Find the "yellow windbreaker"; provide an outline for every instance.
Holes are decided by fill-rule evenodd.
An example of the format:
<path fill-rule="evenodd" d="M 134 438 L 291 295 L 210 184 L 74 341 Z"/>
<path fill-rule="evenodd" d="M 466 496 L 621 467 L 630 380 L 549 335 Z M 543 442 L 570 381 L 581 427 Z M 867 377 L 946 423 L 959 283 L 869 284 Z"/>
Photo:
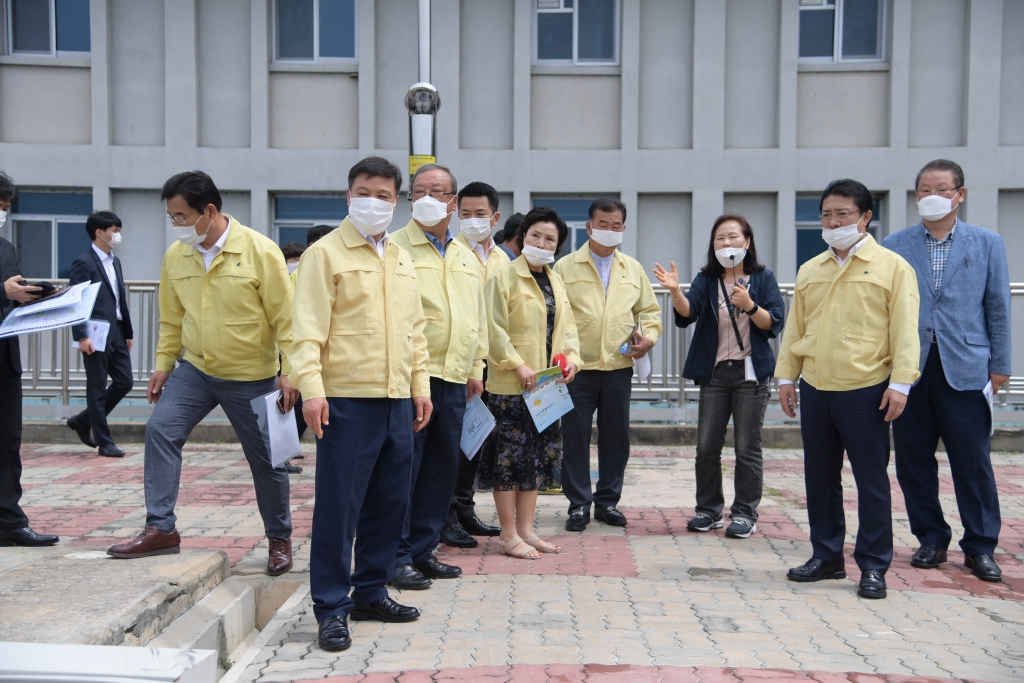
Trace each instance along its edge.
<path fill-rule="evenodd" d="M 216 378 L 246 381 L 265 379 L 278 374 L 279 347 L 285 374 L 290 371 L 288 351 L 292 340 L 292 287 L 283 254 L 273 241 L 225 215 L 229 221 L 228 236 L 223 248 L 215 257 L 206 272 L 202 255 L 196 248 L 176 242 L 166 250 L 163 262 L 159 295 L 160 335 L 156 352 L 156 371 L 172 371 L 175 360 L 184 353 L 184 359 L 202 372 Z"/>
<path fill-rule="evenodd" d="M 487 256 L 486 262 L 483 262 L 466 237 L 461 233 L 454 238 L 474 254 L 478 263 L 481 263 L 481 285 L 485 284 L 488 279 L 502 266 L 510 262 L 508 255 L 501 249 L 495 245 Z"/>
<path fill-rule="evenodd" d="M 346 218 L 339 227 L 318 241 L 303 253 L 298 274 L 295 300 L 298 304 L 293 321 L 294 340 L 289 354 L 293 368 L 289 381 L 300 390 L 304 399 L 322 397 L 385 398 L 430 397 L 427 344 L 424 333 L 425 319 L 417 285 L 416 271 L 411 256 L 389 238 L 382 261 L 377 252 Z"/>
<path fill-rule="evenodd" d="M 483 361 L 487 354 L 487 318 L 480 279 L 482 267 L 474 253 L 453 239 L 447 246 L 444 260 L 423 231 L 413 220 L 406 227 L 391 235 L 391 239 L 410 254 L 415 264 L 419 291 L 426 320 L 425 332 L 430 361 L 428 368 L 429 375 L 452 383 L 465 384 L 468 379 L 483 380 Z"/>
<path fill-rule="evenodd" d="M 583 363 L 579 355 L 579 342 L 572 310 L 561 279 L 556 272 L 545 266 L 556 302 L 556 311 L 550 358 L 546 354 L 547 310 L 543 294 L 531 273 L 525 258 L 521 256 L 498 270 L 486 284 L 485 299 L 490 316 L 487 391 L 494 394 L 516 395 L 521 393 L 515 369 L 525 363 L 536 372 L 551 367 L 553 356 L 564 354 L 567 360 L 582 369 Z"/>
<path fill-rule="evenodd" d="M 901 256 L 879 245 L 869 234 L 867 243 L 841 265 L 829 250 L 805 263 L 799 270 L 793 303 L 787 320 L 774 376 L 795 381 L 801 376 L 808 384 L 822 391 L 847 391 L 873 386 L 886 381 L 913 385 L 919 377 L 920 340 L 918 335 L 919 295 L 915 271 Z"/>
<path fill-rule="evenodd" d="M 618 348 L 629 338 L 638 321 L 641 325 L 643 335 L 656 343 L 662 333 L 661 310 L 651 285 L 640 263 L 617 249 L 613 255 L 607 296 L 592 256 L 588 240 L 580 249 L 556 262 L 554 269 L 563 281 L 579 334 L 580 354 L 588 370 L 615 370 L 634 366 L 633 360 L 622 355 Z"/>

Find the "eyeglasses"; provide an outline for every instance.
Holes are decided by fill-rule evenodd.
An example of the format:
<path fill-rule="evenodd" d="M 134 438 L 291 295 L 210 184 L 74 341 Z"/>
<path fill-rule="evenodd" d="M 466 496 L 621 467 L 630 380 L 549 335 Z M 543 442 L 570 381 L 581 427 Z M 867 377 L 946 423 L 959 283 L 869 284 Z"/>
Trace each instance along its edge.
<path fill-rule="evenodd" d="M 830 221 L 833 217 L 840 220 L 844 220 L 849 217 L 861 213 L 858 211 L 825 211 L 819 214 L 819 218 L 823 221 Z"/>
<path fill-rule="evenodd" d="M 446 192 L 438 190 L 434 190 L 429 192 L 420 191 L 410 192 L 409 201 L 415 201 L 423 197 L 428 194 L 436 200 L 447 203 L 457 194 L 454 192 Z"/>
<path fill-rule="evenodd" d="M 927 196 L 938 194 L 939 195 L 946 196 L 950 193 L 955 193 L 959 192 L 960 187 L 952 189 L 939 189 L 928 191 L 916 191 L 916 196 L 920 198 Z"/>

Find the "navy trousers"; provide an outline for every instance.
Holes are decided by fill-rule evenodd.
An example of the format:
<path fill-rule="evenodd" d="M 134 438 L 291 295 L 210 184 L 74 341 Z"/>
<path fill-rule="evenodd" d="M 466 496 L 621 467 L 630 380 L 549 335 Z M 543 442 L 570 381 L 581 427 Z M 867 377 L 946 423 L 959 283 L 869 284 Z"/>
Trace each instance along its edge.
<path fill-rule="evenodd" d="M 859 525 L 854 554 L 855 560 L 862 571 L 871 569 L 885 573 L 891 563 L 893 548 L 890 481 L 887 472 L 889 457 L 889 425 L 884 420 L 885 411 L 878 410 L 889 381 L 873 386 L 849 391 L 819 391 L 801 379 L 801 431 L 804 449 L 807 508 L 813 557 L 828 563 L 842 562 L 846 529 L 841 479 L 844 449 L 850 462 L 857 488 Z"/>
<path fill-rule="evenodd" d="M 82 354 L 87 378 L 87 408 L 75 417 L 80 425 L 91 427 L 96 442 L 99 447 L 114 445 L 107 422 L 107 417 L 133 387 L 133 382 L 130 356 L 125 338 L 119 323 L 113 323 L 110 328 L 104 351 L 96 351 L 90 355 Z M 112 379 L 111 384 L 107 386 L 107 375 Z"/>
<path fill-rule="evenodd" d="M 318 623 L 331 616 L 347 616 L 353 607 L 374 602 L 388 596 L 385 584 L 393 569 L 408 505 L 413 451 L 413 407 L 411 399 L 361 398 L 328 398 L 330 416 L 322 439 L 317 440 L 316 489 L 311 541 L 310 578 L 315 617 Z M 354 546 L 356 571 L 350 573 Z"/>
<path fill-rule="evenodd" d="M 911 391 L 905 411 L 893 424 L 897 477 L 905 498 L 911 530 L 922 544 L 931 544 L 946 550 L 952 539 L 951 529 L 944 519 L 939 499 L 938 464 L 934 453 L 940 436 L 946 448 L 959 512 L 965 532 L 959 546 L 967 556 L 994 553 L 1002 523 L 990 454 L 991 417 L 986 399 L 981 390 L 959 391 L 950 387 L 943 370 L 938 345 L 933 342 L 920 380 Z"/>
<path fill-rule="evenodd" d="M 617 505 L 621 497 L 625 470 L 630 451 L 629 436 L 629 416 L 632 367 L 607 371 L 580 371 L 567 387 L 575 407 L 562 417 L 563 454 L 561 479 L 564 495 L 569 499 L 569 511 L 582 507 L 589 512 L 592 504 L 600 508 Z M 595 492 L 591 490 L 590 446 L 595 410 L 597 414 L 598 436 L 598 480 Z"/>
<path fill-rule="evenodd" d="M 9 355 L 11 345 L 7 345 L 5 349 L 0 349 L 0 531 L 14 531 L 28 526 L 28 519 L 19 504 L 22 494 L 20 479 L 22 471 L 22 464 L 20 458 L 20 449 L 22 434 L 22 396 L 21 373 L 15 371 Z"/>
<path fill-rule="evenodd" d="M 432 376 L 430 382 L 433 411 L 429 424 L 413 435 L 414 447 L 410 492 L 410 503 L 404 524 L 402 540 L 395 562 L 395 567 L 429 560 L 440 539 L 440 533 L 447 517 L 460 460 L 465 458 L 459 449 L 466 408 L 466 385 L 448 382 Z"/>

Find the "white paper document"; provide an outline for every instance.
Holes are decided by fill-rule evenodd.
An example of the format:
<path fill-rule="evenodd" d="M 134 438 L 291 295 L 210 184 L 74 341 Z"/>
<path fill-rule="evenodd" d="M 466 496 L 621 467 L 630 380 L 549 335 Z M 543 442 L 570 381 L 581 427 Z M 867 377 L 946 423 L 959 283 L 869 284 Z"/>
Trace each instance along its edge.
<path fill-rule="evenodd" d="M 471 461 L 479 451 L 486 439 L 495 428 L 496 422 L 484 403 L 479 396 L 474 394 L 473 398 L 467 404 L 460 444 L 461 451 Z"/>
<path fill-rule="evenodd" d="M 15 309 L 12 315 L 17 316 L 30 315 L 49 310 L 54 310 L 76 305 L 81 302 L 84 291 L 89 286 L 95 283 L 87 282 L 83 282 L 69 287 L 63 292 L 45 300 L 34 303 L 27 304 Z"/>
<path fill-rule="evenodd" d="M 539 433 L 543 431 L 574 407 L 566 385 L 555 381 L 562 378 L 561 368 L 556 366 L 536 373 L 536 385 L 534 389 L 521 392 Z"/>
<path fill-rule="evenodd" d="M 639 382 L 642 382 L 646 381 L 651 371 L 650 351 L 641 358 L 634 360 L 634 365 Z M 638 322 L 636 329 L 636 336 L 642 336 L 642 325 Z"/>
<path fill-rule="evenodd" d="M 991 380 L 990 380 L 983 389 L 983 394 L 987 400 L 990 411 L 990 436 L 994 435 L 994 401 L 993 386 Z"/>
<path fill-rule="evenodd" d="M 31 311 L 27 314 L 19 315 L 8 315 L 0 325 L 0 338 L 26 334 L 75 325 L 85 322 L 90 318 L 100 288 L 102 283 L 82 283 L 84 287 L 81 293 L 81 298 L 77 304 L 57 308 Z M 35 304 L 24 308 L 31 308 L 40 304 Z"/>
<path fill-rule="evenodd" d="M 287 460 L 300 453 L 300 442 L 294 412 L 294 408 L 282 414 L 277 406 L 277 400 L 281 393 L 280 389 L 251 400 L 251 405 L 271 457 L 271 463 L 273 467 L 278 467 Z"/>
<path fill-rule="evenodd" d="M 85 322 L 86 328 L 86 335 L 92 342 L 95 351 L 101 352 L 105 351 L 105 347 L 110 327 L 110 323 L 106 321 L 96 320 L 89 320 Z M 72 341 L 71 346 L 76 349 L 80 348 L 78 341 Z"/>
<path fill-rule="evenodd" d="M 757 378 L 752 361 L 752 357 L 748 355 L 744 359 L 745 382 L 752 382 L 757 383 Z"/>

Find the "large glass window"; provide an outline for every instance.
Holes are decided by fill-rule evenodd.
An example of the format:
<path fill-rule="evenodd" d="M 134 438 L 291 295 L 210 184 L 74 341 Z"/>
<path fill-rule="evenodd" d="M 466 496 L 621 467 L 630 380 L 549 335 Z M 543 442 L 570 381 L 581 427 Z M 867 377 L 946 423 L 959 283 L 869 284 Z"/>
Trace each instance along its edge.
<path fill-rule="evenodd" d="M 6 0 L 4 9 L 7 21 L 7 44 L 13 54 L 26 54 L 46 56 L 73 55 L 91 52 L 90 31 L 89 0 Z"/>
<path fill-rule="evenodd" d="M 821 237 L 822 224 L 819 215 L 819 207 L 820 195 L 810 196 L 797 196 L 796 203 L 797 257 L 797 269 L 810 259 L 826 251 L 828 246 Z M 875 239 L 879 239 L 879 226 L 883 224 L 883 202 L 881 198 L 876 196 L 874 200 L 872 221 L 868 231 Z"/>
<path fill-rule="evenodd" d="M 535 0 L 535 63 L 543 65 L 619 64 L 620 0 Z"/>
<path fill-rule="evenodd" d="M 799 25 L 799 56 L 802 61 L 817 62 L 878 61 L 884 59 L 883 48 L 885 0 L 800 0 Z"/>
<path fill-rule="evenodd" d="M 276 26 L 276 59 L 280 61 L 305 61 L 312 62 L 325 61 L 354 63 L 356 59 L 356 17 L 355 0 L 276 0 L 275 20 Z"/>
<path fill-rule="evenodd" d="M 278 244 L 282 246 L 291 242 L 297 242 L 306 246 L 307 231 L 315 225 L 324 224 L 334 227 L 338 226 L 348 214 L 347 200 L 345 195 L 325 195 L 280 195 L 275 198 L 274 215 L 274 231 Z"/>
<path fill-rule="evenodd" d="M 22 275 L 29 278 L 69 278 L 71 264 L 75 258 L 91 246 L 91 242 L 85 229 L 86 218 L 92 211 L 92 192 L 32 191 L 20 191 L 11 206 L 12 240 L 17 248 L 22 268 Z"/>
<path fill-rule="evenodd" d="M 561 218 L 565 221 L 569 229 L 569 235 L 558 256 L 560 258 L 580 248 L 589 238 L 586 231 L 586 223 L 589 219 L 589 208 L 597 198 L 603 197 L 618 198 L 617 194 L 613 195 L 543 197 L 541 196 L 532 197 L 532 206 L 550 206 L 556 210 Z"/>

